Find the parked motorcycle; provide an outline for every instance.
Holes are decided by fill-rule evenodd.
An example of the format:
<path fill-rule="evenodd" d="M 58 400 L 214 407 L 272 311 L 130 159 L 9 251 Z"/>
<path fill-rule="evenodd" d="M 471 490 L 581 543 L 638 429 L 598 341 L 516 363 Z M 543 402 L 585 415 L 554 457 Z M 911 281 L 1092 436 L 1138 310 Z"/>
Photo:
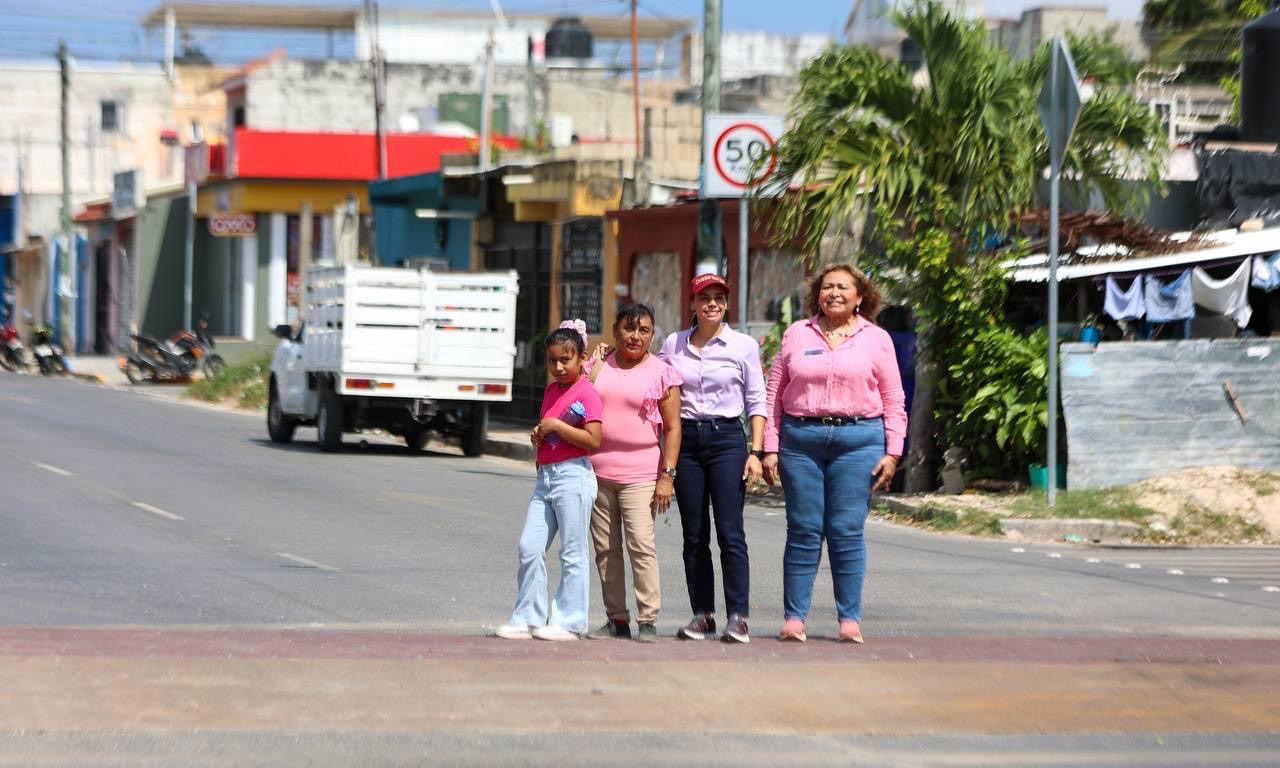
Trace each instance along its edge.
<path fill-rule="evenodd" d="M 62 348 L 55 343 L 53 330 L 46 326 L 36 328 L 33 332 L 32 343 L 32 352 L 39 370 L 44 375 L 61 375 L 67 373 L 67 368 Z"/>
<path fill-rule="evenodd" d="M 16 327 L 10 323 L 0 324 L 0 366 L 6 370 L 17 372 L 26 372 L 30 370 L 33 363 L 28 351 L 21 341 Z"/>
<path fill-rule="evenodd" d="M 147 336 L 131 335 L 135 343 L 135 351 L 118 361 L 130 381 L 135 384 L 147 381 L 168 381 L 191 378 L 198 370 L 208 379 L 221 373 L 227 367 L 224 359 L 213 351 L 214 342 L 207 332 L 207 319 L 202 318 L 197 325 L 196 331 L 184 330 L 176 332 L 163 342 Z"/>

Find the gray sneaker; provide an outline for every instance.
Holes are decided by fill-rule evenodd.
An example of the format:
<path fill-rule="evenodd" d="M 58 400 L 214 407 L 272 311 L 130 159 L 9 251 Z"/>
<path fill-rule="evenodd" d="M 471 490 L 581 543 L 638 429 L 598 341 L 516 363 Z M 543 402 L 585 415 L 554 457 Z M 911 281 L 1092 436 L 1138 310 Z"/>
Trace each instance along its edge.
<path fill-rule="evenodd" d="M 736 614 L 729 617 L 725 630 L 721 638 L 723 642 L 741 643 L 745 644 L 750 642 L 747 622 L 745 618 Z"/>
<path fill-rule="evenodd" d="M 615 620 L 609 619 L 602 626 L 594 630 L 589 633 L 589 638 L 594 639 L 631 639 L 632 635 L 629 622 L 625 620 Z"/>
<path fill-rule="evenodd" d="M 716 625 L 715 620 L 712 616 L 699 615 L 695 615 L 689 623 L 677 631 L 677 637 L 681 639 L 690 640 L 703 640 L 709 635 L 714 635 L 716 631 Z"/>
<path fill-rule="evenodd" d="M 638 632 L 636 638 L 636 642 L 649 643 L 656 643 L 658 639 L 658 635 L 655 624 L 651 623 L 640 623 L 638 626 Z"/>

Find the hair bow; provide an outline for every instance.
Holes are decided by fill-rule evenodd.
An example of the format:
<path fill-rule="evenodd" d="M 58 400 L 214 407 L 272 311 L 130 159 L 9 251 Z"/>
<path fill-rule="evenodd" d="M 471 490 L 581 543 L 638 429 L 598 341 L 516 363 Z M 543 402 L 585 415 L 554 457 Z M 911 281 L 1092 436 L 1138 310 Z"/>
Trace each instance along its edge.
<path fill-rule="evenodd" d="M 589 349 L 589 344 L 587 332 L 587 327 L 584 321 L 580 319 L 566 320 L 561 323 L 559 328 L 564 329 L 571 329 L 577 331 L 581 338 L 582 342 L 582 349 L 584 352 Z"/>

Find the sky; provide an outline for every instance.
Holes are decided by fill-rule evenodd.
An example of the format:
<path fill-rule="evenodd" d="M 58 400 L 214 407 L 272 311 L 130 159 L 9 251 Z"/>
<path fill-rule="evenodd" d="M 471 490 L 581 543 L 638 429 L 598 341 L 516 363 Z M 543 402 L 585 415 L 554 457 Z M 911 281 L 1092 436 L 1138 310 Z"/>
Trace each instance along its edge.
<path fill-rule="evenodd" d="M 66 40 L 73 56 L 85 58 L 153 60 L 159 58 L 163 36 L 157 29 L 148 35 L 140 26 L 140 19 L 161 5 L 161 0 L 0 0 L 0 58 L 54 55 L 59 38 Z M 760 30 L 792 34 L 809 32 L 839 37 L 853 0 L 800 0 L 790 3 L 778 0 L 723 0 L 724 27 L 728 30 Z M 214 31 L 202 33 L 195 43 L 217 59 L 235 63 L 261 55 L 283 43 L 294 57 L 323 56 L 326 43 L 322 37 L 311 35 L 283 39 L 276 33 Z M 507 12 L 574 13 L 585 15 L 626 15 L 629 0 L 505 0 L 501 5 Z M 985 15 L 1016 16 L 1025 8 L 1051 4 L 1107 5 L 1116 18 L 1138 18 L 1142 0 L 1123 0 L 1107 3 L 1096 0 L 1044 0 L 1029 2 L 1021 0 L 984 0 Z M 702 0 L 638 0 L 641 15 L 702 19 Z M 444 9 L 489 11 L 489 0 L 381 0 L 383 8 Z M 352 7 L 360 0 L 276 0 L 281 3 Z M 335 42 L 340 54 L 351 49 L 350 36 Z"/>

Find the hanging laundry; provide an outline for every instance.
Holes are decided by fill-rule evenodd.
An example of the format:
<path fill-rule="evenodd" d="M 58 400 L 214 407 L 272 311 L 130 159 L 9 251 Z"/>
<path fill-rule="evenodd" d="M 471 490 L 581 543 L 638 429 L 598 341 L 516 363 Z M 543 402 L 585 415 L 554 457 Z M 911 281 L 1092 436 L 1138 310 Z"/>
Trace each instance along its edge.
<path fill-rule="evenodd" d="M 1266 256 L 1252 256 L 1252 271 L 1251 286 L 1269 292 L 1280 289 L 1280 251 Z"/>
<path fill-rule="evenodd" d="M 1104 312 L 1110 317 L 1116 320 L 1132 320 L 1142 318 L 1146 313 L 1146 307 L 1143 291 L 1143 281 L 1141 276 L 1135 277 L 1127 290 L 1121 290 L 1117 281 L 1111 276 L 1107 276 L 1105 283 L 1105 291 Z"/>
<path fill-rule="evenodd" d="M 1250 278 L 1251 259 L 1245 259 L 1232 275 L 1222 280 L 1214 280 L 1202 267 L 1195 267 L 1192 271 L 1192 291 L 1195 304 L 1210 310 L 1232 318 L 1238 327 L 1247 327 L 1253 311 L 1249 304 L 1248 293 Z"/>
<path fill-rule="evenodd" d="M 1169 283 L 1161 283 L 1158 278 L 1151 275 L 1144 275 L 1144 296 L 1147 312 L 1147 320 L 1152 323 L 1160 323 L 1191 319 L 1195 317 L 1195 313 L 1190 270 L 1186 270 Z"/>

